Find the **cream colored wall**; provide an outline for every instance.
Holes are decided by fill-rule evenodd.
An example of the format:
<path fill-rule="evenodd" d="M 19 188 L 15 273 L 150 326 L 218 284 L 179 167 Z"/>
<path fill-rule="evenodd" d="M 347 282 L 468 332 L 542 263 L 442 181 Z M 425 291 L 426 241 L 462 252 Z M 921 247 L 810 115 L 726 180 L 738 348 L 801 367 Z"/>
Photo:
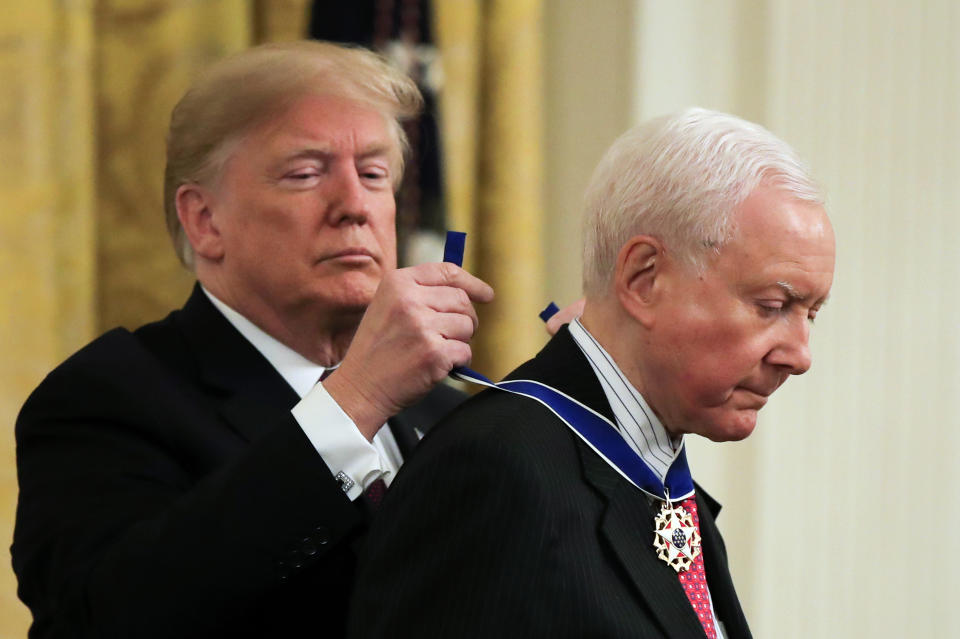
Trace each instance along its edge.
<path fill-rule="evenodd" d="M 633 0 L 606 0 L 589 4 L 576 0 L 552 0 L 544 6 L 545 54 L 544 181 L 547 223 L 543 240 L 547 257 L 547 296 L 561 304 L 577 299 L 580 289 L 580 238 L 579 217 L 582 195 L 594 167 L 609 144 L 629 125 L 632 100 L 631 76 L 634 70 L 631 57 Z"/>
<path fill-rule="evenodd" d="M 960 396 L 960 249 L 960 126 L 957 121 L 960 104 L 960 9 L 952 0 L 894 1 L 697 0 L 635 0 L 627 9 L 633 29 L 627 35 L 602 12 L 597 24 L 584 12 L 578 29 L 596 41 L 558 40 L 559 28 L 547 33 L 558 60 L 585 51 L 610 59 L 592 60 L 565 74 L 563 86 L 547 96 L 548 122 L 564 122 L 563 139 L 608 140 L 612 123 L 608 105 L 570 98 L 622 85 L 632 87 L 631 115 L 620 127 L 691 104 L 729 111 L 762 123 L 799 149 L 825 187 L 838 238 L 838 264 L 833 296 L 814 329 L 814 367 L 808 375 L 790 381 L 765 410 L 757 432 L 746 442 L 721 445 L 692 440 L 689 452 L 696 476 L 726 505 L 721 518 L 737 584 L 756 637 L 960 637 L 960 622 L 952 610 L 960 595 L 960 562 L 953 537 L 960 524 L 960 466 L 953 461 L 960 444 L 960 420 L 953 405 Z M 567 200 L 590 160 L 575 154 L 547 158 L 547 201 Z M 559 245 L 578 243 L 578 232 L 565 221 Z M 553 253 L 549 273 L 569 269 L 565 255 Z M 556 116 L 560 103 L 583 111 Z M 607 46 L 626 37 L 627 50 Z"/>

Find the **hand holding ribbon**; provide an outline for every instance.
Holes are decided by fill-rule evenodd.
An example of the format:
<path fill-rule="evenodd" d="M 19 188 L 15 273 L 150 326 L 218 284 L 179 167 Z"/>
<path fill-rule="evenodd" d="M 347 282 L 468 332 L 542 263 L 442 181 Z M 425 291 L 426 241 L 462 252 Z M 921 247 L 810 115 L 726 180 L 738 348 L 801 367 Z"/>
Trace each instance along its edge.
<path fill-rule="evenodd" d="M 449 263 L 430 263 L 395 270 L 385 275 L 363 317 L 342 364 L 324 382 L 324 387 L 368 439 L 372 438 L 387 419 L 422 398 L 454 368 L 469 363 L 472 355 L 469 343 L 479 324 L 473 303 L 492 301 L 494 294 L 490 286 L 456 265 Z"/>

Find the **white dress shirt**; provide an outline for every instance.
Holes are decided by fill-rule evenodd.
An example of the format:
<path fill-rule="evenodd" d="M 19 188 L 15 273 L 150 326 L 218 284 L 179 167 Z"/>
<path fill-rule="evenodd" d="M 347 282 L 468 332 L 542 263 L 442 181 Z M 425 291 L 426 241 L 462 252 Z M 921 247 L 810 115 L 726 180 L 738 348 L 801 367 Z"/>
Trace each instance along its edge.
<path fill-rule="evenodd" d="M 618 430 L 623 438 L 645 463 L 663 482 L 670 466 L 682 449 L 683 436 L 671 437 L 639 391 L 629 381 L 611 356 L 587 330 L 577 318 L 568 325 L 571 335 L 586 357 L 599 381 L 614 414 Z M 723 639 L 723 635 L 715 613 L 710 594 L 710 604 L 717 639 Z"/>
<path fill-rule="evenodd" d="M 625 440 L 659 478 L 663 482 L 671 465 L 681 451 L 682 436 L 674 438 L 666 430 L 656 415 L 639 392 L 629 381 L 609 354 L 576 318 L 569 326 L 571 335 L 586 357 L 601 384 L 615 417 L 617 427 Z"/>
<path fill-rule="evenodd" d="M 326 368 L 310 361 L 269 335 L 246 318 L 203 288 L 204 293 L 229 322 L 265 357 L 302 400 L 290 411 L 333 475 L 339 479 L 349 499 L 354 500 L 373 482 L 381 478 L 389 485 L 402 463 L 402 455 L 389 427 L 380 428 L 372 443 L 363 436 L 353 422 L 318 381 Z"/>

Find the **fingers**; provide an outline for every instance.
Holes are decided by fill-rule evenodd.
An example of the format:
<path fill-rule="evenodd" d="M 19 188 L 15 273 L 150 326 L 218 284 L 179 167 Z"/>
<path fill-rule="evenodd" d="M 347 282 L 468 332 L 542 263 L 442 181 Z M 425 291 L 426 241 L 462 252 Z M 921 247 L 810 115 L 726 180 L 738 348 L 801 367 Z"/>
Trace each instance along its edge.
<path fill-rule="evenodd" d="M 471 363 L 472 353 L 470 346 L 466 342 L 455 340 L 449 340 L 446 344 L 446 349 L 449 360 L 449 366 L 445 366 L 444 378 L 448 372 L 454 368 L 462 366 L 467 366 Z"/>
<path fill-rule="evenodd" d="M 445 339 L 469 343 L 475 331 L 475 325 L 471 318 L 465 315 L 456 313 L 437 313 L 434 326 L 437 333 Z"/>
<path fill-rule="evenodd" d="M 414 266 L 408 269 L 418 284 L 425 286 L 448 286 L 462 289 L 472 302 L 479 302 L 484 303 L 492 301 L 494 297 L 494 291 L 487 283 L 469 273 L 463 269 L 451 263 L 431 263 Z"/>
<path fill-rule="evenodd" d="M 421 297 L 422 303 L 432 310 L 441 313 L 455 313 L 469 318 L 472 322 L 473 332 L 478 328 L 478 320 L 476 311 L 467 294 L 463 289 L 446 286 L 424 286 L 419 289 L 418 293 Z"/>
<path fill-rule="evenodd" d="M 570 322 L 583 313 L 585 303 L 585 299 L 582 298 L 556 312 L 546 323 L 546 330 L 551 336 L 556 334 L 562 325 Z"/>

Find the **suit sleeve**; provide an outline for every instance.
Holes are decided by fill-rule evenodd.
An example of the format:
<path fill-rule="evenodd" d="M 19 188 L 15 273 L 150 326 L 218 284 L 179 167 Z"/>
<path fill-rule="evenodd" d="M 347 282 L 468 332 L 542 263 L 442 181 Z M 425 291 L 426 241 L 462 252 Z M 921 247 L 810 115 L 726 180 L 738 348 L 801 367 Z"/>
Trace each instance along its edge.
<path fill-rule="evenodd" d="M 551 589 L 557 585 L 553 556 L 556 534 L 551 516 L 551 487 L 520 449 L 494 438 L 468 437 L 447 447 L 428 440 L 391 488 L 365 544 L 351 607 L 350 636 L 358 638 L 393 636 L 452 637 L 541 636 L 564 634 L 551 626 L 549 611 L 540 607 L 552 596 L 530 597 L 531 593 Z"/>
<path fill-rule="evenodd" d="M 35 621 L 30 637 L 227 637 L 229 628 L 242 628 L 248 613 L 281 593 L 285 582 L 307 568 L 322 563 L 332 585 L 353 568 L 343 565 L 337 551 L 350 541 L 364 517 L 345 497 L 291 415 L 283 410 L 263 415 L 276 424 L 264 438 L 245 446 L 239 439 L 226 464 L 216 463 L 224 442 L 214 442 L 213 427 L 184 410 L 184 423 L 172 423 L 185 396 L 166 396 L 172 406 L 162 405 L 133 363 L 128 370 L 108 376 L 95 367 L 55 370 L 26 403 L 17 422 L 17 455 L 20 495 L 12 555 L 21 597 L 31 608 Z"/>

